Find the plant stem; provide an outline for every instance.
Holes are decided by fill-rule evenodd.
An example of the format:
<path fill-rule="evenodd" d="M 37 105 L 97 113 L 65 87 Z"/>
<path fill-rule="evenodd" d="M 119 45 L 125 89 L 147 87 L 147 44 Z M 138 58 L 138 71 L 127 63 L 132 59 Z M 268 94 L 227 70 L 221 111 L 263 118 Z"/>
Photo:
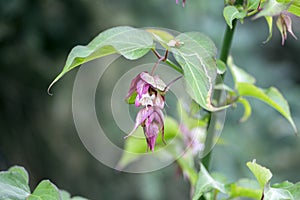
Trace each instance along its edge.
<path fill-rule="evenodd" d="M 231 47 L 233 37 L 235 29 L 237 22 L 237 20 L 235 20 L 231 23 L 233 24 L 232 29 L 227 25 L 227 26 L 224 37 L 223 38 L 223 42 L 219 59 L 225 63 L 226 65 L 227 61 L 227 57 L 228 58 Z M 211 155 L 212 151 L 211 151 L 202 159 L 202 163 L 209 172 L 211 157 Z M 205 145 L 211 147 L 213 140 L 214 139 L 212 135 L 209 137 L 208 135 L 207 138 L 208 141 L 205 142 Z M 221 93 L 220 92 L 216 92 L 215 96 L 216 96 L 219 105 L 221 103 L 222 97 Z M 211 127 L 216 127 L 217 120 L 212 121 L 210 120 L 208 124 L 208 127 L 213 126 Z M 222 78 L 220 78 L 216 80 L 216 84 L 218 84 L 222 83 L 224 79 L 225 73 L 220 76 Z M 210 119 L 212 115 L 212 113 L 211 112 Z"/>
<path fill-rule="evenodd" d="M 232 25 L 232 29 L 227 25 L 226 31 L 223 40 L 223 42 L 219 59 L 225 63 L 227 63 L 227 59 L 231 48 L 231 45 L 235 29 L 237 22 L 237 20 L 233 20 Z"/>

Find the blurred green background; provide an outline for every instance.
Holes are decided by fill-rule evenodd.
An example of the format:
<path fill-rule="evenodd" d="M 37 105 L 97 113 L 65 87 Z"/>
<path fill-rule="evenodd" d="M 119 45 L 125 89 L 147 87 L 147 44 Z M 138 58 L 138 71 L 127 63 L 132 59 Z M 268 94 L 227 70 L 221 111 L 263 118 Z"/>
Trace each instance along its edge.
<path fill-rule="evenodd" d="M 114 26 L 129 25 L 136 27 L 164 27 L 182 32 L 191 31 L 200 31 L 211 36 L 219 49 L 225 25 L 222 15 L 223 1 L 188 0 L 185 8 L 175 4 L 175 0 L 63 0 L 0 0 L 0 7 L 0 133 L 0 169 L 3 170 L 12 165 L 22 165 L 28 170 L 31 178 L 30 183 L 33 188 L 42 179 L 50 179 L 60 188 L 67 190 L 74 195 L 80 195 L 93 199 L 189 199 L 189 184 L 181 177 L 175 164 L 156 172 L 145 174 L 130 174 L 118 172 L 105 166 L 91 156 L 80 141 L 73 122 L 71 106 L 72 86 L 77 70 L 72 71 L 53 87 L 54 96 L 49 96 L 46 91 L 49 84 L 60 71 L 71 48 L 78 44 L 86 44 L 101 31 Z M 212 169 L 224 173 L 232 182 L 240 177 L 250 177 L 250 173 L 244 163 L 253 159 L 271 169 L 274 175 L 273 181 L 300 181 L 300 138 L 296 137 L 287 121 L 275 111 L 264 104 L 252 99 L 253 111 L 251 118 L 241 125 L 237 122 L 242 113 L 242 108 L 229 109 L 226 125 L 222 134 L 225 144 L 216 147 L 213 152 Z M 281 37 L 275 28 L 272 40 L 264 46 L 262 42 L 267 38 L 268 30 L 263 19 L 253 20 L 245 20 L 242 26 L 239 22 L 231 50 L 237 64 L 254 75 L 260 87 L 276 86 L 285 96 L 290 104 L 292 114 L 298 127 L 300 123 L 300 42 L 289 37 L 285 46 L 281 46 Z M 300 37 L 300 19 L 296 18 L 294 24 L 294 33 Z M 228 81 L 230 85 L 230 75 Z"/>

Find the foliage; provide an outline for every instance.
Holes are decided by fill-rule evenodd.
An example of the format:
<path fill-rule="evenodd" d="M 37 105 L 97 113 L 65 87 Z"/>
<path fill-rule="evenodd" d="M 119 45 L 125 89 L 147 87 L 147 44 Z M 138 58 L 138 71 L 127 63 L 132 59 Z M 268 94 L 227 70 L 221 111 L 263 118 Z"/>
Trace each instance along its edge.
<path fill-rule="evenodd" d="M 230 183 L 214 178 L 208 173 L 203 165 L 201 165 L 201 169 L 202 169 L 199 173 L 198 180 L 196 186 L 195 193 L 193 199 L 198 199 L 206 193 L 207 196 L 211 195 L 214 199 L 218 199 L 218 193 L 222 193 L 223 196 L 224 194 L 228 200 L 235 197 L 246 197 L 254 199 L 266 199 L 270 200 L 279 199 L 299 199 L 299 193 L 296 188 L 299 188 L 299 183 L 294 184 L 286 181 L 282 183 L 270 185 L 270 180 L 272 176 L 270 170 L 258 164 L 254 161 L 250 162 L 247 162 L 247 166 L 255 177 L 256 181 L 252 179 L 241 179 L 234 183 Z"/>
<path fill-rule="evenodd" d="M 69 193 L 63 190 L 59 190 L 53 183 L 48 180 L 44 180 L 39 183 L 32 193 L 31 192 L 29 186 L 29 179 L 27 171 L 23 167 L 15 166 L 8 169 L 8 171 L 4 171 L 0 172 L 0 199 L 15 200 L 25 200 L 23 199 L 32 200 L 88 200 L 81 197 L 71 197 Z"/>
<path fill-rule="evenodd" d="M 248 162 L 247 165 L 257 180 L 243 179 L 233 183 L 228 183 L 221 178 L 209 172 L 208 164 L 204 162 L 199 164 L 198 155 L 202 155 L 205 149 L 198 148 L 206 145 L 209 137 L 208 132 L 209 127 L 212 123 L 210 120 L 214 113 L 239 103 L 244 106 L 244 114 L 240 121 L 244 122 L 250 117 L 252 108 L 246 97 L 252 97 L 262 101 L 278 111 L 291 125 L 296 133 L 297 129 L 291 114 L 289 105 L 279 90 L 273 86 L 265 90 L 255 85 L 255 78 L 244 70 L 234 64 L 232 57 L 225 54 L 225 58 L 217 59 L 217 49 L 213 41 L 207 36 L 198 32 L 190 32 L 173 35 L 169 32 L 158 29 L 140 29 L 127 26 L 120 26 L 103 31 L 86 46 L 77 46 L 72 49 L 61 72 L 50 85 L 48 90 L 69 71 L 89 61 L 113 54 L 119 54 L 129 60 L 135 60 L 141 58 L 151 51 L 158 57 L 158 62 L 163 61 L 175 70 L 181 73 L 185 81 L 186 90 L 192 100 L 191 106 L 187 109 L 182 108 L 182 102 L 178 102 L 178 109 L 183 116 L 183 120 L 179 122 L 169 116 L 165 120 L 165 136 L 167 147 L 164 143 L 163 137 L 157 139 L 154 156 L 166 156 L 173 157 L 190 183 L 193 192 L 193 199 L 205 198 L 210 199 L 222 198 L 222 194 L 225 198 L 246 197 L 257 199 L 299 199 L 299 183 L 294 184 L 289 182 L 270 185 L 272 174 L 268 169 L 253 162 Z M 227 32 L 232 31 L 231 38 L 237 21 L 243 22 L 248 17 L 255 19 L 262 17 L 266 19 L 269 30 L 268 42 L 272 37 L 273 25 L 273 18 L 278 17 L 277 26 L 282 35 L 282 45 L 287 38 L 288 32 L 296 38 L 292 31 L 292 24 L 286 13 L 300 16 L 300 1 L 284 0 L 255 0 L 243 1 L 227 0 L 223 11 L 223 15 L 228 26 Z M 79 197 L 71 198 L 67 192 L 59 190 L 54 184 L 47 180 L 41 182 L 31 194 L 28 184 L 28 174 L 23 168 L 14 167 L 0 174 L 0 186 L 5 189 L 0 192 L 0 197 L 11 199 L 84 199 Z M 131 136 L 125 143 L 125 151 L 116 168 L 121 169 L 140 158 L 146 152 L 146 143 Z M 196 147 L 190 144 L 186 144 L 186 137 L 195 131 L 204 133 L 196 138 L 197 142 Z M 231 73 L 233 80 L 233 88 L 225 84 L 223 80 L 226 73 Z M 160 44 L 166 52 L 171 54 L 170 58 L 159 56 L 156 50 Z M 226 101 L 222 99 L 218 90 L 226 90 Z M 137 97 L 137 92 L 127 100 L 132 104 Z M 143 135 L 142 130 L 138 128 L 134 135 Z M 230 43 L 222 48 L 221 53 L 230 48 Z M 138 119 L 141 126 L 145 127 L 145 120 Z M 178 158 L 177 154 L 184 150 L 183 156 Z"/>
<path fill-rule="evenodd" d="M 274 86 L 267 89 L 258 88 L 255 84 L 255 78 L 234 64 L 232 57 L 226 55 L 217 61 L 216 54 L 217 50 L 211 39 L 199 32 L 189 32 L 176 35 L 154 28 L 145 30 L 128 27 L 115 27 L 101 33 L 86 46 L 77 46 L 72 49 L 62 71 L 51 84 L 49 88 L 65 74 L 79 65 L 97 58 L 112 54 L 117 53 L 130 60 L 139 59 L 151 50 L 152 50 L 160 61 L 164 61 L 175 70 L 183 74 L 186 85 L 186 91 L 194 102 L 204 110 L 208 112 L 210 118 L 212 113 L 226 108 L 237 103 L 241 103 L 245 109 L 241 122 L 247 121 L 251 114 L 251 106 L 245 97 L 253 97 L 266 103 L 283 115 L 291 124 L 296 133 L 297 129 L 291 115 L 289 105 L 280 92 Z M 165 121 L 166 137 L 169 146 L 165 148 L 163 138 L 157 141 L 155 152 L 162 152 L 166 155 L 173 156 L 195 190 L 193 199 L 198 199 L 203 195 L 207 196 L 211 195 L 215 198 L 219 192 L 229 195 L 229 197 L 246 196 L 258 199 L 262 196 L 269 199 L 280 196 L 284 198 L 292 198 L 294 194 L 285 189 L 271 187 L 269 183 L 272 176 L 270 171 L 253 162 L 246 164 L 258 180 L 260 188 L 253 187 L 253 180 L 234 183 L 225 187 L 225 183 L 219 182 L 212 177 L 201 163 L 198 175 L 194 155 L 195 150 L 185 143 L 184 139 L 196 129 L 208 130 L 209 122 L 205 116 L 196 117 L 187 113 L 193 112 L 194 106 L 188 110 L 182 111 L 186 122 L 182 124 L 169 117 Z M 237 20 L 243 22 L 244 18 L 255 15 L 254 19 L 265 17 L 269 27 L 269 41 L 272 33 L 272 21 L 274 16 L 281 15 L 283 11 L 298 15 L 297 2 L 293 1 L 281 1 L 271 0 L 267 1 L 254 0 L 250 1 L 227 1 L 223 11 L 224 18 L 230 29 L 234 29 L 233 24 Z M 124 154 L 118 165 L 118 169 L 123 168 L 143 155 L 145 144 L 140 140 L 129 138 L 126 142 Z M 230 70 L 234 83 L 234 89 L 226 86 L 220 78 L 224 77 L 226 71 L 226 63 Z M 282 35 L 283 43 L 286 38 L 287 31 L 294 35 L 291 29 L 291 22 L 287 23 L 283 21 L 279 29 Z M 175 60 L 170 60 L 166 57 L 161 57 L 157 52 L 156 48 L 159 44 L 165 48 L 166 54 L 171 52 Z M 217 92 L 214 97 L 214 86 L 218 89 L 225 89 L 227 93 L 227 102 L 223 103 Z M 184 149 L 186 145 L 192 150 L 187 150 L 182 158 L 177 158 L 178 149 Z M 140 99 L 136 92 L 128 99 L 128 103 L 133 103 L 135 99 Z M 142 114 L 142 119 L 137 119 L 137 125 L 147 123 Z M 208 143 L 201 140 L 197 147 Z M 192 121 L 196 121 L 196 125 L 188 126 Z M 224 37 L 230 42 L 223 44 L 230 45 L 231 39 Z M 142 131 L 138 130 L 135 134 L 142 135 Z M 148 138 L 149 132 L 145 132 L 148 145 Z M 203 154 L 203 148 L 196 153 Z M 245 182 L 252 187 L 243 186 Z M 153 156 L 161 156 L 159 153 Z M 180 102 L 177 107 L 181 107 Z"/>

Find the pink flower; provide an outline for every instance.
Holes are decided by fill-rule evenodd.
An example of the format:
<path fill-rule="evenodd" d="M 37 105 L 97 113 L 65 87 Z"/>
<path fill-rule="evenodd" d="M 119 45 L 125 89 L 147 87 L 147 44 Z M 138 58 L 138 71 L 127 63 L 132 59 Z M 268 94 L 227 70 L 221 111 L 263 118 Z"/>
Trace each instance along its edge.
<path fill-rule="evenodd" d="M 196 127 L 190 130 L 183 124 L 182 123 L 179 127 L 180 131 L 183 133 L 183 137 L 185 145 L 185 146 L 189 148 L 194 156 L 198 154 L 200 152 L 204 150 L 204 143 L 200 140 L 204 140 L 204 134 L 203 129 L 199 128 L 201 127 Z"/>
<path fill-rule="evenodd" d="M 282 45 L 284 45 L 284 43 L 287 38 L 287 32 L 289 32 L 296 40 L 297 38 L 294 34 L 292 30 L 292 22 L 291 17 L 284 13 L 281 13 L 278 18 L 276 24 L 278 28 L 279 32 L 280 31 L 282 39 Z"/>
<path fill-rule="evenodd" d="M 124 98 L 128 100 L 130 97 L 136 93 L 135 106 L 138 107 L 141 105 L 143 106 L 152 105 L 147 103 L 151 102 L 148 100 L 152 99 L 152 101 L 157 94 L 158 93 L 165 93 L 166 88 L 166 84 L 157 76 L 152 76 L 147 72 L 142 72 L 136 76 L 131 82 L 130 88 L 126 97 Z"/>
<path fill-rule="evenodd" d="M 152 151 L 154 151 L 154 148 L 158 134 L 161 131 L 163 143 L 164 141 L 164 116 L 162 111 L 164 107 L 165 102 L 164 95 L 166 91 L 166 84 L 157 76 L 153 76 L 146 72 L 140 72 L 131 82 L 130 88 L 126 97 L 127 100 L 132 97 L 136 97 L 134 103 L 136 107 L 143 106 L 143 107 L 138 113 L 136 117 L 135 125 L 132 131 L 125 138 L 129 137 L 138 127 L 142 125 L 148 148 Z"/>
<path fill-rule="evenodd" d="M 148 116 L 144 122 L 143 127 L 144 132 L 146 139 L 148 147 L 151 151 L 154 151 L 154 147 L 156 142 L 156 139 L 160 131 L 162 135 L 162 139 L 164 142 L 164 117 L 162 112 L 159 108 L 155 108 L 154 106 L 154 111 Z"/>
<path fill-rule="evenodd" d="M 184 8 L 186 1 L 186 0 L 182 0 L 182 5 Z M 179 0 L 176 0 L 176 4 L 179 4 Z"/>
<path fill-rule="evenodd" d="M 151 151 L 154 151 L 154 147 L 156 142 L 156 139 L 160 131 L 162 135 L 162 139 L 164 142 L 164 116 L 162 111 L 160 108 L 153 106 L 149 106 L 141 109 L 138 113 L 136 117 L 136 120 L 135 125 L 133 129 L 130 134 L 128 134 L 125 138 L 129 137 L 140 125 L 144 128 L 143 129 L 146 139 L 148 147 Z"/>

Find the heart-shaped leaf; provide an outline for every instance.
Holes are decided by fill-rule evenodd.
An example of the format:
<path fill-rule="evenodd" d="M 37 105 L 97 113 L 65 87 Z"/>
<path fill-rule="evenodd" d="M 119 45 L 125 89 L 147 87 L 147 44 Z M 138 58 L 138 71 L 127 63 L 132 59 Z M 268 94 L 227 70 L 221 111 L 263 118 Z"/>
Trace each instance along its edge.
<path fill-rule="evenodd" d="M 27 199 L 30 200 L 56 200 L 61 199 L 60 193 L 56 186 L 48 180 L 42 180 L 44 181 L 40 182 L 34 191 Z"/>
<path fill-rule="evenodd" d="M 232 29 L 232 21 L 235 19 L 243 19 L 247 15 L 246 11 L 240 11 L 234 6 L 226 6 L 223 11 L 223 15 L 224 17 L 226 22 L 231 29 Z"/>
<path fill-rule="evenodd" d="M 15 166 L 16 167 L 12 167 L 7 171 L 0 172 L 0 199 L 8 199 L 21 200 L 26 199 L 27 196 L 30 195 L 30 189 L 28 185 L 28 174 L 24 168 L 23 167 Z"/>

